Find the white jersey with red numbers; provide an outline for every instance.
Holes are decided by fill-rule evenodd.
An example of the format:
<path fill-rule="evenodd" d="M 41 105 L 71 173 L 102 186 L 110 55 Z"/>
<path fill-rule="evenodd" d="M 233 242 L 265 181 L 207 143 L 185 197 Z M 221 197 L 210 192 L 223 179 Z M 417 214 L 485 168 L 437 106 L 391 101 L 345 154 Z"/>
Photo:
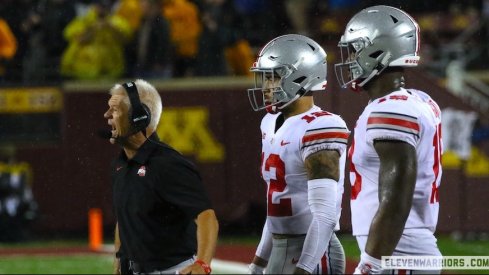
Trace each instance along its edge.
<path fill-rule="evenodd" d="M 343 192 L 343 179 L 347 141 L 349 132 L 343 119 L 337 115 L 321 110 L 318 106 L 314 106 L 306 112 L 288 118 L 279 129 L 275 131 L 277 120 L 280 114 L 266 114 L 261 123 L 262 141 L 262 155 L 261 174 L 268 186 L 267 203 L 267 209 L 268 227 L 271 233 L 280 234 L 307 234 L 312 218 L 308 202 L 308 180 L 305 159 L 310 155 L 321 150 L 337 150 L 340 154 L 340 179 L 338 183 L 337 206 L 337 214 L 339 219 L 341 208 L 341 200 Z"/>
<path fill-rule="evenodd" d="M 417 175 L 411 210 L 406 223 L 404 232 L 411 230 L 427 230 L 434 232 L 437 224 L 439 207 L 438 192 L 442 172 L 440 159 L 442 153 L 441 132 L 441 120 L 439 107 L 426 93 L 411 89 L 402 89 L 370 102 L 358 120 L 354 132 L 354 140 L 348 154 L 351 161 L 350 172 L 350 178 L 352 186 L 351 203 L 353 236 L 368 235 L 372 220 L 378 209 L 379 204 L 378 189 L 380 161 L 373 144 L 375 140 L 396 140 L 408 143 L 415 147 L 417 158 Z"/>

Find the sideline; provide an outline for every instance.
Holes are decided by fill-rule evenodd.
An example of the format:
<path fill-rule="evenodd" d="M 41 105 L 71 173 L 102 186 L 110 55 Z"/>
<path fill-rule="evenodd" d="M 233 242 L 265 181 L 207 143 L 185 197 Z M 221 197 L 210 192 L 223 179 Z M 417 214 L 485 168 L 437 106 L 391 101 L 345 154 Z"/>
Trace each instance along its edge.
<path fill-rule="evenodd" d="M 211 265 L 213 275 L 214 274 L 249 274 L 249 272 L 248 265 L 243 263 L 231 261 L 217 259 L 213 259 Z"/>

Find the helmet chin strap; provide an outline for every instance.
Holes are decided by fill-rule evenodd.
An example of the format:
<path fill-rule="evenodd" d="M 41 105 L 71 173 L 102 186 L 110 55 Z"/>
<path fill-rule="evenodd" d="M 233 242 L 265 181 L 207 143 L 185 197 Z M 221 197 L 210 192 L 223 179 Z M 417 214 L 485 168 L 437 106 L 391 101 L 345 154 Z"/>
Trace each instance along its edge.
<path fill-rule="evenodd" d="M 353 91 L 359 93 L 357 92 L 361 92 L 361 89 L 362 87 L 358 85 L 356 81 L 352 81 L 354 82 L 351 82 L 350 89 Z"/>
<path fill-rule="evenodd" d="M 278 106 L 279 105 L 270 105 L 265 108 L 267 112 L 271 114 L 275 114 L 289 105 L 302 96 L 298 94 L 292 99 L 286 103 L 282 105 Z"/>
<path fill-rule="evenodd" d="M 277 106 L 268 105 L 270 106 L 266 106 L 265 111 L 266 109 L 267 113 L 274 114 L 278 113 Z"/>
<path fill-rule="evenodd" d="M 307 91 L 304 87 L 301 87 L 297 92 L 295 95 L 291 100 L 277 108 L 282 109 L 288 106 L 292 103 L 294 102 L 308 92 Z"/>
<path fill-rule="evenodd" d="M 293 98 L 287 102 L 281 105 L 278 105 L 282 102 L 278 102 L 274 105 L 272 105 L 266 106 L 266 110 L 268 113 L 275 114 L 279 112 L 281 110 L 285 108 L 294 102 L 301 97 L 307 92 L 304 88 L 300 88 L 299 90 Z"/>
<path fill-rule="evenodd" d="M 387 66 L 388 61 L 389 61 L 392 56 L 393 55 L 389 52 L 387 52 L 375 68 L 370 74 L 367 78 L 366 78 L 360 83 L 356 84 L 357 86 L 362 87 L 375 76 L 377 75 L 384 70 Z"/>
<path fill-rule="evenodd" d="M 280 106 L 278 106 L 278 110 L 279 108 L 280 110 L 288 106 L 302 96 L 300 94 L 296 94 L 290 101 Z"/>

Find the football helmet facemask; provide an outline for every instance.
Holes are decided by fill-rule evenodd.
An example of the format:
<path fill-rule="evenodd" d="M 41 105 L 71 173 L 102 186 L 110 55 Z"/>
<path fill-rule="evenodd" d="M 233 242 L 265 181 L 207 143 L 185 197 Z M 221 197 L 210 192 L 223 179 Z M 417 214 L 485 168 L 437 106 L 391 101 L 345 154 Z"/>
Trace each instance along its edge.
<path fill-rule="evenodd" d="M 388 6 L 380 5 L 367 8 L 354 15 L 347 25 L 338 45 L 341 53 L 341 63 L 335 64 L 335 71 L 338 81 L 342 88 L 350 87 L 356 89 L 363 86 L 375 76 L 380 74 L 384 69 L 390 66 L 412 67 L 417 66 L 420 58 L 419 53 L 420 38 L 419 27 L 415 20 L 402 10 Z"/>
<path fill-rule="evenodd" d="M 294 34 L 288 34 L 276 38 L 267 43 L 259 53 L 257 60 L 249 70 L 255 74 L 255 87 L 248 90 L 248 96 L 253 110 L 257 111 L 265 109 L 271 113 L 275 113 L 284 108 L 308 92 L 318 90 L 324 90 L 327 82 L 326 79 L 327 72 L 326 53 L 322 47 L 315 41 L 305 36 Z M 275 86 L 270 86 L 270 83 L 275 83 Z M 271 96 L 266 94 L 271 92 Z"/>

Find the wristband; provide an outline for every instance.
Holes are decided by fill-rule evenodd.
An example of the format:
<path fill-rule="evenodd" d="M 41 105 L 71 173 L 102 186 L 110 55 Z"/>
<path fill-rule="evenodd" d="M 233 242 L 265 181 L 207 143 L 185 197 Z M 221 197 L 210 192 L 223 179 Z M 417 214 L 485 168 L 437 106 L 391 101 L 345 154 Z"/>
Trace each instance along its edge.
<path fill-rule="evenodd" d="M 354 274 L 380 274 L 382 270 L 381 262 L 382 261 L 371 256 L 364 252 L 364 253 L 361 254 L 361 258 L 360 262 L 355 270 Z"/>
<path fill-rule="evenodd" d="M 194 263 L 199 264 L 202 268 L 206 274 L 210 274 L 212 270 L 210 266 L 203 261 L 199 259 L 194 262 Z"/>
<path fill-rule="evenodd" d="M 265 267 L 262 267 L 257 265 L 253 263 L 252 263 L 248 266 L 249 270 L 249 274 L 264 274 Z"/>
<path fill-rule="evenodd" d="M 366 253 L 362 253 L 361 256 L 361 262 L 368 263 L 370 263 L 374 269 L 381 269 L 381 260 L 373 257 Z"/>

